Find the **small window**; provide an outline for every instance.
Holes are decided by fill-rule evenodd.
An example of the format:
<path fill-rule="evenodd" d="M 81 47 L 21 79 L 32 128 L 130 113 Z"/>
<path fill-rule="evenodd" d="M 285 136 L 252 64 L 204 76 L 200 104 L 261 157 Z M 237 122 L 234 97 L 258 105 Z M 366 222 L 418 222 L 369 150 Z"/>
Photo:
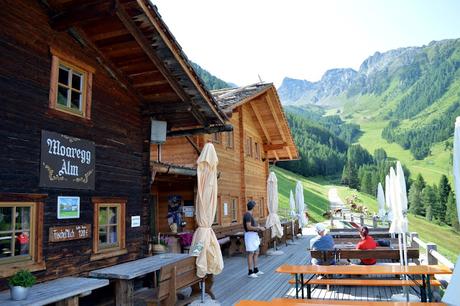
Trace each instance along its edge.
<path fill-rule="evenodd" d="M 212 136 L 212 142 L 217 144 L 221 143 L 221 133 L 213 133 Z"/>
<path fill-rule="evenodd" d="M 234 132 L 232 131 L 226 133 L 227 139 L 226 147 L 232 149 L 234 148 Z"/>
<path fill-rule="evenodd" d="M 19 265 L 24 268 L 35 271 L 44 269 L 44 264 L 41 257 L 42 225 L 38 221 L 43 212 L 43 206 L 41 202 L 19 202 L 14 201 L 10 202 L 0 202 L 0 277 L 6 277 L 12 275 L 16 270 Z"/>
<path fill-rule="evenodd" d="M 119 251 L 125 250 L 125 201 L 118 199 L 93 199 L 94 209 L 94 229 L 93 254 L 111 254 L 114 256 L 119 255 Z"/>
<path fill-rule="evenodd" d="M 258 143 L 255 143 L 255 158 L 256 160 L 260 160 L 260 148 Z"/>
<path fill-rule="evenodd" d="M 58 110 L 68 114 L 74 115 L 88 119 L 90 118 L 91 90 L 92 76 L 94 69 L 84 64 L 77 61 L 73 58 L 62 53 L 52 49 L 52 65 L 50 91 L 50 100 L 49 102 L 50 108 Z"/>
<path fill-rule="evenodd" d="M 246 142 L 246 156 L 253 157 L 253 152 L 252 137 L 247 137 Z"/>
<path fill-rule="evenodd" d="M 232 222 L 237 222 L 238 220 L 238 199 L 236 198 L 232 198 L 231 201 L 231 210 Z"/>
<path fill-rule="evenodd" d="M 263 196 L 260 200 L 259 205 L 259 217 L 264 217 L 264 200 Z"/>

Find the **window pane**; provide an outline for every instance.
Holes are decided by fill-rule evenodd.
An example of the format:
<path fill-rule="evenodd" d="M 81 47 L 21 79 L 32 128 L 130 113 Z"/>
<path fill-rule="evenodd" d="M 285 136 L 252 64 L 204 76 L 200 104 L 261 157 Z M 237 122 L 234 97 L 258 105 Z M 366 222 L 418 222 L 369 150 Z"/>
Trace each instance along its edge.
<path fill-rule="evenodd" d="M 82 91 L 82 75 L 78 73 L 74 72 L 72 75 L 72 88 L 78 90 L 78 91 Z"/>
<path fill-rule="evenodd" d="M 107 231 L 106 227 L 100 227 L 99 230 L 99 242 L 100 244 L 104 244 L 107 243 Z"/>
<path fill-rule="evenodd" d="M 100 226 L 108 224 L 107 223 L 107 207 L 102 207 L 100 208 L 99 209 L 99 224 Z"/>
<path fill-rule="evenodd" d="M 111 226 L 109 227 L 108 238 L 108 243 L 111 244 L 118 244 L 117 230 L 117 226 Z"/>
<path fill-rule="evenodd" d="M 109 224 L 115 224 L 119 223 L 117 221 L 117 208 L 115 207 L 110 207 L 109 210 Z"/>
<path fill-rule="evenodd" d="M 71 107 L 72 109 L 81 110 L 81 93 L 77 92 L 72 90 L 71 93 Z"/>
<path fill-rule="evenodd" d="M 68 85 L 69 81 L 68 83 L 69 72 L 68 69 L 61 65 L 60 64 L 59 71 L 59 83 L 63 84 Z"/>
<path fill-rule="evenodd" d="M 16 229 L 19 230 L 29 230 L 30 228 L 30 207 L 17 207 L 16 210 Z"/>
<path fill-rule="evenodd" d="M 11 236 L 6 234 L 0 234 L 0 258 L 2 258 L 9 257 L 13 255 L 11 251 Z"/>
<path fill-rule="evenodd" d="M 60 86 L 58 86 L 58 96 L 57 103 L 64 106 L 67 106 L 67 101 L 68 89 L 64 87 Z"/>
<path fill-rule="evenodd" d="M 29 232 L 21 232 L 18 236 L 17 234 L 15 245 L 15 255 L 28 255 L 30 246 Z"/>
<path fill-rule="evenodd" d="M 7 231 L 12 230 L 12 212 L 13 208 L 11 207 L 0 207 L 0 231 Z"/>

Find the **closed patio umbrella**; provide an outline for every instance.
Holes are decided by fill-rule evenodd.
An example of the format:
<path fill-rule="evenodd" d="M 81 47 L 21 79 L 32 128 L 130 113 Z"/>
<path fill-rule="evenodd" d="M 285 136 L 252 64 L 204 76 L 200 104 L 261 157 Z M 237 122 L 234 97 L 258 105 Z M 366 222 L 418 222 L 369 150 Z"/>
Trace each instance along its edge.
<path fill-rule="evenodd" d="M 295 191 L 295 200 L 298 213 L 299 224 L 300 228 L 302 228 L 306 225 L 308 221 L 307 220 L 304 212 L 305 210 L 304 196 L 303 191 L 303 187 L 300 181 L 297 181 Z"/>
<path fill-rule="evenodd" d="M 278 209 L 278 189 L 277 178 L 274 172 L 270 172 L 267 183 L 267 192 L 268 206 L 269 214 L 267 218 L 265 228 L 271 228 L 271 234 L 272 238 L 277 237 L 282 239 L 283 234 L 283 230 L 278 214 L 277 215 Z"/>
<path fill-rule="evenodd" d="M 391 222 L 393 218 L 391 210 L 392 204 L 391 206 L 390 184 L 390 180 L 389 175 L 386 175 L 385 182 L 385 201 L 387 213 L 387 220 Z"/>
<path fill-rule="evenodd" d="M 378 207 L 379 207 L 378 211 L 378 215 L 381 220 L 383 220 L 385 216 L 385 195 L 381 184 L 379 181 L 377 193 Z"/>
<path fill-rule="evenodd" d="M 458 220 L 460 220 L 460 117 L 456 118 L 454 135 L 453 154 L 453 165 L 454 185 L 456 197 L 456 204 L 457 208 Z"/>
<path fill-rule="evenodd" d="M 190 249 L 190 253 L 197 257 L 196 261 L 198 277 L 203 277 L 207 274 L 211 274 L 218 275 L 223 269 L 224 265 L 222 257 L 221 249 L 215 234 L 211 227 L 216 213 L 217 205 L 217 169 L 218 159 L 214 147 L 211 143 L 207 143 L 204 147 L 197 161 L 197 174 L 198 186 L 196 202 L 196 219 L 198 227 L 193 236 L 192 245 Z"/>
<path fill-rule="evenodd" d="M 289 201 L 290 211 L 290 215 L 292 219 L 296 217 L 296 206 L 293 193 L 291 189 L 290 191 L 290 197 Z"/>

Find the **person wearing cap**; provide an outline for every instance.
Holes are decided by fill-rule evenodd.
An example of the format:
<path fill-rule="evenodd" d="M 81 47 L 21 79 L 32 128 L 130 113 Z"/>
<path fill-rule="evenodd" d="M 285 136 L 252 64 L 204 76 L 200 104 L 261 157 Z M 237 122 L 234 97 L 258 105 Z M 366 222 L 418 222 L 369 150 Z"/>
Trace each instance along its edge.
<path fill-rule="evenodd" d="M 359 232 L 361 239 L 361 241 L 356 245 L 356 249 L 362 250 L 375 249 L 377 246 L 377 244 L 373 238 L 369 235 L 369 231 L 368 227 L 364 226 L 359 228 Z M 376 264 L 376 259 L 374 258 L 368 258 L 364 259 L 361 259 L 360 264 L 365 265 L 372 265 Z"/>
<path fill-rule="evenodd" d="M 247 211 L 243 217 L 243 224 L 245 232 L 244 235 L 244 239 L 246 250 L 248 254 L 247 260 L 248 264 L 248 277 L 252 278 L 256 278 L 264 273 L 258 269 L 257 264 L 259 251 L 260 241 L 259 237 L 258 232 L 266 229 L 258 225 L 253 216 L 253 209 L 257 203 L 251 200 L 247 204 Z"/>
<path fill-rule="evenodd" d="M 334 241 L 331 235 L 327 234 L 327 231 L 325 225 L 321 223 L 317 223 L 315 227 L 317 234 L 318 232 L 318 237 L 314 238 L 311 245 L 311 249 L 314 250 L 325 251 L 334 249 Z M 320 259 L 312 258 L 312 264 L 317 265 L 332 265 L 336 262 L 332 259 L 326 262 Z"/>

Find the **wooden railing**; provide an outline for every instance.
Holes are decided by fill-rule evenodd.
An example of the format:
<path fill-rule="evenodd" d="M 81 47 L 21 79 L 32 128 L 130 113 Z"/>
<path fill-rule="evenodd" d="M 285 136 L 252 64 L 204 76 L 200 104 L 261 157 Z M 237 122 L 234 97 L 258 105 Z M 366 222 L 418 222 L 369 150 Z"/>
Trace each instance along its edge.
<path fill-rule="evenodd" d="M 425 249 L 425 253 L 428 265 L 433 265 L 438 264 L 440 263 L 446 266 L 452 270 L 454 269 L 454 264 L 444 256 L 440 253 L 437 250 L 437 244 L 429 242 L 430 243 L 426 243 L 420 239 L 419 240 L 418 233 L 414 232 L 412 232 L 409 236 L 413 246 Z"/>

